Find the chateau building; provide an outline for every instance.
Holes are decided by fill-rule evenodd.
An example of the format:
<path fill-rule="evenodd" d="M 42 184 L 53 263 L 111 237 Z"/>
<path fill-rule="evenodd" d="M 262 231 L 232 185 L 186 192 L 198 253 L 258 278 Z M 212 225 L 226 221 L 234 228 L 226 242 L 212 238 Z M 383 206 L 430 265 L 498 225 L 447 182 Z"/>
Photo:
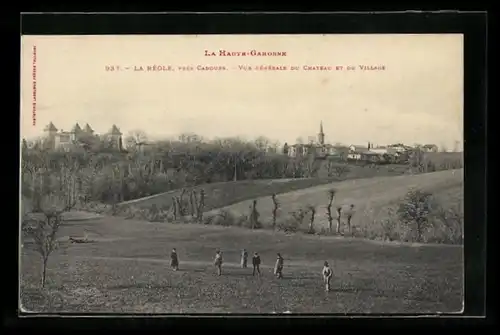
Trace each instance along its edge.
<path fill-rule="evenodd" d="M 100 135 L 96 134 L 89 124 L 87 122 L 83 130 L 77 122 L 70 131 L 65 131 L 62 129 L 57 129 L 51 121 L 44 129 L 44 134 L 42 142 L 43 147 L 50 149 L 60 149 L 69 150 L 80 142 L 87 142 L 94 139 L 108 142 L 110 146 L 118 150 L 122 150 L 122 134 L 115 124 L 113 125 L 107 133 Z"/>

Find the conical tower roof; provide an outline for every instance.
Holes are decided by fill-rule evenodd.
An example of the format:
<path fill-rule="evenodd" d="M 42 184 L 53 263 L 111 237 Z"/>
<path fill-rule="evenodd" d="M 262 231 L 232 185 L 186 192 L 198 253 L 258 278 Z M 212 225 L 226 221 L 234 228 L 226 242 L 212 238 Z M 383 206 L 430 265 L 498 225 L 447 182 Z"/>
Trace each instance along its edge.
<path fill-rule="evenodd" d="M 44 129 L 44 131 L 56 131 L 58 130 L 51 121 Z"/>
<path fill-rule="evenodd" d="M 77 123 L 73 126 L 72 131 L 73 132 L 78 132 L 82 130 L 78 123 Z"/>
<path fill-rule="evenodd" d="M 109 133 L 112 135 L 122 135 L 122 134 L 118 128 L 117 129 L 116 125 L 113 125 L 110 130 Z"/>
<path fill-rule="evenodd" d="M 89 133 L 93 133 L 94 131 L 90 126 L 88 123 L 85 125 L 85 132 Z"/>

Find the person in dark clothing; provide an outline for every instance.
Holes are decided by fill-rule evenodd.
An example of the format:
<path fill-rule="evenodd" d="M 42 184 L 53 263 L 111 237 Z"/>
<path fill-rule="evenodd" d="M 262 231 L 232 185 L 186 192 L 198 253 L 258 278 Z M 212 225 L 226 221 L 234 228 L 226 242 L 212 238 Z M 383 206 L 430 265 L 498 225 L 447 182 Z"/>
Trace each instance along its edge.
<path fill-rule="evenodd" d="M 222 275 L 222 265 L 223 261 L 222 256 L 222 252 L 219 250 L 217 250 L 215 258 L 214 263 L 215 266 L 217 271 L 217 275 L 220 276 Z"/>
<path fill-rule="evenodd" d="M 261 261 L 260 257 L 257 252 L 255 252 L 252 258 L 253 271 L 253 275 L 257 274 L 255 273 L 257 272 L 260 277 L 260 267 Z"/>
<path fill-rule="evenodd" d="M 330 284 L 333 273 L 333 272 L 329 266 L 329 265 L 327 261 L 324 262 L 324 267 L 322 271 L 325 287 L 326 292 L 329 292 L 330 290 Z"/>
<path fill-rule="evenodd" d="M 276 277 L 280 279 L 283 278 L 283 274 L 282 273 L 284 264 L 284 260 L 280 253 L 277 253 L 277 260 L 275 266 L 274 272 L 276 276 Z"/>
<path fill-rule="evenodd" d="M 179 266 L 179 262 L 177 253 L 175 248 L 173 248 L 171 254 L 171 266 L 174 271 L 177 271 Z"/>

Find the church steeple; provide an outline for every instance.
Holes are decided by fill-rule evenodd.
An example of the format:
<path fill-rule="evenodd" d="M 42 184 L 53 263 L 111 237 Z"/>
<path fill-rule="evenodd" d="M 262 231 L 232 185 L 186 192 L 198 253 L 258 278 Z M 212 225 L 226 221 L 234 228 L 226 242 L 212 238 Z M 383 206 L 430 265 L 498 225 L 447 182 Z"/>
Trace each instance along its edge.
<path fill-rule="evenodd" d="M 324 145 L 324 140 L 325 136 L 323 130 L 323 125 L 321 120 L 320 123 L 320 130 L 318 134 L 318 140 L 319 144 Z"/>

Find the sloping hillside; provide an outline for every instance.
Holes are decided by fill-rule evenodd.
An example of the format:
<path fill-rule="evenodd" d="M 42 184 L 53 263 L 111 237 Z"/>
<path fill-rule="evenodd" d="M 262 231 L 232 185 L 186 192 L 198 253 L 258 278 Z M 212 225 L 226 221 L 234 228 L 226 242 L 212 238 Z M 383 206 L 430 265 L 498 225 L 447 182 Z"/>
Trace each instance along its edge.
<path fill-rule="evenodd" d="M 328 191 L 333 188 L 337 190 L 334 206 L 342 206 L 346 211 L 351 203 L 355 205 L 355 214 L 351 223 L 355 226 L 368 222 L 372 222 L 386 215 L 384 211 L 388 206 L 396 202 L 406 194 L 410 188 L 418 188 L 437 193 L 444 192 L 450 193 L 450 188 L 453 194 L 462 192 L 463 176 L 463 170 L 449 170 L 424 174 L 389 177 L 378 177 L 367 179 L 350 180 L 313 187 L 282 194 L 277 197 L 280 204 L 278 216 L 282 217 L 293 211 L 304 208 L 309 205 L 316 206 L 317 210 L 315 223 L 319 226 L 327 224 L 326 208 L 328 201 Z M 271 217 L 273 203 L 271 197 L 262 197 L 257 199 L 258 203 L 258 210 L 264 222 Z M 238 216 L 248 214 L 252 199 L 222 208 Z"/>
<path fill-rule="evenodd" d="M 188 197 L 191 189 L 199 190 L 203 189 L 205 193 L 205 208 L 209 210 L 222 207 L 248 199 L 258 197 L 269 196 L 275 193 L 282 193 L 311 187 L 331 182 L 333 179 L 310 179 L 303 178 L 299 179 L 256 180 L 246 180 L 242 181 L 205 184 L 199 187 L 191 188 L 186 188 L 185 196 Z M 138 208 L 150 208 L 153 204 L 159 207 L 169 208 L 172 204 L 172 197 L 177 197 L 181 195 L 182 190 L 174 190 L 169 192 L 148 197 L 120 203 L 119 206 L 132 206 Z"/>
<path fill-rule="evenodd" d="M 192 189 L 198 191 L 202 189 L 205 191 L 205 206 L 206 210 L 210 210 L 230 205 L 238 202 L 260 197 L 270 196 L 274 193 L 278 194 L 312 187 L 327 184 L 336 181 L 385 176 L 397 176 L 402 175 L 408 172 L 407 166 L 401 165 L 388 165 L 372 167 L 366 166 L 358 166 L 350 164 L 337 163 L 333 163 L 332 166 L 342 165 L 345 169 L 341 175 L 334 174 L 329 176 L 326 160 L 320 162 L 317 178 L 274 179 L 258 180 L 246 180 L 214 183 L 201 185 L 197 187 L 185 189 L 185 196 L 188 197 Z M 160 208 L 169 208 L 172 204 L 172 198 L 180 196 L 182 192 L 181 188 L 171 191 L 143 198 L 127 201 L 119 204 L 119 206 L 131 206 L 135 208 L 150 208 L 153 204 Z"/>

